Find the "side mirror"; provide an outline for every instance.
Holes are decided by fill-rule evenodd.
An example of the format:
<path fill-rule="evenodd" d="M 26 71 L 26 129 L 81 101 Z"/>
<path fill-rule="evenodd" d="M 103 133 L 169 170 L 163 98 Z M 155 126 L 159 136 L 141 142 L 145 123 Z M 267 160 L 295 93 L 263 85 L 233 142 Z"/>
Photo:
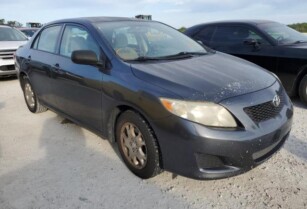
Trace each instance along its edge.
<path fill-rule="evenodd" d="M 247 39 L 243 42 L 245 45 L 249 45 L 252 46 L 256 49 L 259 50 L 260 48 L 260 44 L 257 40 L 253 39 Z"/>
<path fill-rule="evenodd" d="M 73 51 L 72 54 L 71 59 L 74 63 L 79 64 L 87 65 L 91 65 L 95 66 L 100 65 L 99 61 L 97 57 L 96 53 L 90 50 L 75 50 L 77 51 Z"/>

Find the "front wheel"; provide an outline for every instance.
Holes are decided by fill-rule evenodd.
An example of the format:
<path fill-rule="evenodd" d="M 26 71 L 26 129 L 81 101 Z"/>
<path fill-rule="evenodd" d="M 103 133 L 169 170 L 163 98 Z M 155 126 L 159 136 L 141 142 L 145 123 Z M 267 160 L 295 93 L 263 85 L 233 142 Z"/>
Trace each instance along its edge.
<path fill-rule="evenodd" d="M 34 113 L 39 113 L 47 111 L 47 108 L 42 105 L 41 104 L 38 99 L 35 93 L 31 84 L 30 83 L 28 78 L 26 77 L 24 77 L 23 80 L 23 90 L 25 101 L 29 110 Z"/>
<path fill-rule="evenodd" d="M 128 110 L 120 115 L 117 121 L 116 130 L 116 138 L 119 150 L 124 161 L 127 167 L 136 175 L 141 178 L 145 179 L 153 177 L 161 172 L 160 163 L 160 156 L 157 142 L 154 136 L 153 132 L 145 120 L 137 113 L 133 111 Z"/>
<path fill-rule="evenodd" d="M 299 90 L 299 94 L 300 98 L 304 104 L 306 104 L 307 106 L 307 75 L 305 75 L 300 83 Z"/>

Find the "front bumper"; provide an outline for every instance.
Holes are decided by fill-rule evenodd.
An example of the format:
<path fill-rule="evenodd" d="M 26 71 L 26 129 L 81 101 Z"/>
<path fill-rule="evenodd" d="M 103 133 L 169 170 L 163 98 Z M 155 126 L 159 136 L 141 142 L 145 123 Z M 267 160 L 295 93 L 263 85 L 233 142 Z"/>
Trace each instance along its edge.
<path fill-rule="evenodd" d="M 173 115 L 162 120 L 152 122 L 159 143 L 163 161 L 162 163 L 164 169 L 181 175 L 196 179 L 212 179 L 225 178 L 243 173 L 251 169 L 260 164 L 269 158 L 280 149 L 289 135 L 292 126 L 293 110 L 292 104 L 282 87 L 277 82 L 272 86 L 263 90 L 249 94 L 225 100 L 220 103 L 232 112 L 239 120 L 243 124 L 244 128 L 239 128 L 235 130 L 211 128 L 185 120 Z M 255 104 L 260 104 L 264 102 L 271 101 L 278 91 L 283 93 L 285 97 L 283 107 L 277 116 L 268 120 L 256 124 L 243 110 L 244 107 L 248 107 Z"/>
<path fill-rule="evenodd" d="M 15 75 L 17 74 L 17 70 L 15 68 L 14 63 L 14 59 L 8 59 L 6 60 L 0 59 L 0 76 L 6 76 Z"/>

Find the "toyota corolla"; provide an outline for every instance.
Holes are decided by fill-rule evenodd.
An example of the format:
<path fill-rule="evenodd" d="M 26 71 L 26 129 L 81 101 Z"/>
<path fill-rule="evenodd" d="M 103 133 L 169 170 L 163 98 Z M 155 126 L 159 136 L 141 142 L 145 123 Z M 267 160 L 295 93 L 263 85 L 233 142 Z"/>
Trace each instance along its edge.
<path fill-rule="evenodd" d="M 245 172 L 265 161 L 280 149 L 289 135 L 292 123 L 293 111 L 292 104 L 280 82 L 275 75 L 260 67 L 247 61 L 209 49 L 167 25 L 158 22 L 124 18 L 97 17 L 69 19 L 52 22 L 40 29 L 28 43 L 17 51 L 15 64 L 28 109 L 35 114 L 49 109 L 89 129 L 112 142 L 117 144 L 124 162 L 133 173 L 142 178 L 150 178 L 165 170 L 181 175 L 197 179 L 213 179 L 229 177 Z"/>

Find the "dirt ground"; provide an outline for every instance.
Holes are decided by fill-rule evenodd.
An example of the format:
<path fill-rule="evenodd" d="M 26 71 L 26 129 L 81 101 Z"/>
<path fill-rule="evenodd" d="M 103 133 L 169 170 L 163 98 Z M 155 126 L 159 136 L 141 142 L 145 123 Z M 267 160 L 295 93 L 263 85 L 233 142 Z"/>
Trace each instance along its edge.
<path fill-rule="evenodd" d="M 198 181 L 179 176 L 175 177 L 171 173 L 165 172 L 151 180 L 142 180 L 130 173 L 107 140 L 104 140 L 87 130 L 71 123 L 51 111 L 39 114 L 33 114 L 29 112 L 25 104 L 19 84 L 16 79 L 1 79 L 0 84 L 0 209 L 61 208 L 133 208 L 137 209 L 150 208 L 172 209 L 189 208 L 251 208 L 255 209 L 272 208 L 307 208 L 307 109 L 296 98 L 295 103 L 295 115 L 293 127 L 290 137 L 283 148 L 272 158 L 260 166 L 245 174 L 227 179 L 212 181 Z"/>

